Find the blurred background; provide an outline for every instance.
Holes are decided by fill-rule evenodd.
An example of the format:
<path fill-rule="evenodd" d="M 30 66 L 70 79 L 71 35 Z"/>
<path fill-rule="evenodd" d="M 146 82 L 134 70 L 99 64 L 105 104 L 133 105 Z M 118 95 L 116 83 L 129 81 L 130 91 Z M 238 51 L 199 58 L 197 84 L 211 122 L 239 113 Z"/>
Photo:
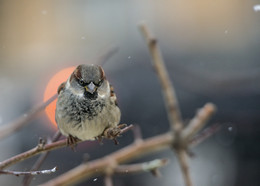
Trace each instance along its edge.
<path fill-rule="evenodd" d="M 191 161 L 191 173 L 194 185 L 207 186 L 254 186 L 260 183 L 260 125 L 260 18 L 260 2 L 256 0 L 247 1 L 225 0 L 212 1 L 204 0 L 183 1 L 173 0 L 163 0 L 159 1 L 139 0 L 79 0 L 75 1 L 67 0 L 39 0 L 35 1 L 23 0 L 0 0 L 0 126 L 10 122 L 22 115 L 36 105 L 42 102 L 47 83 L 56 73 L 65 68 L 84 63 L 93 63 L 112 46 L 119 46 L 119 51 L 103 65 L 107 76 L 114 86 L 122 113 L 122 123 L 139 123 L 145 138 L 166 132 L 169 128 L 159 83 L 152 69 L 146 45 L 137 27 L 140 22 L 145 21 L 158 40 L 169 72 L 176 89 L 183 116 L 187 121 L 194 116 L 196 110 L 207 102 L 213 102 L 218 106 L 218 112 L 208 124 L 219 123 L 223 125 L 223 130 L 193 149 L 195 156 Z M 37 185 L 69 170 L 82 162 L 84 154 L 89 154 L 90 160 L 102 157 L 131 143 L 133 138 L 130 131 L 119 139 L 120 145 L 115 146 L 112 141 L 105 141 L 104 145 L 100 145 L 96 142 L 88 142 L 78 145 L 76 153 L 67 148 L 53 151 L 41 169 L 48 169 L 58 166 L 58 172 L 51 175 L 41 175 L 34 178 L 32 185 Z M 56 129 L 43 113 L 27 126 L 18 132 L 0 141 L 0 161 L 34 147 L 38 142 L 39 137 L 47 138 L 53 135 Z M 170 164 L 161 169 L 163 177 L 155 178 L 149 174 L 114 176 L 115 186 L 146 185 L 184 185 L 178 163 L 170 150 L 138 159 L 132 162 L 140 162 L 162 157 L 171 159 Z M 23 177 L 1 176 L 0 185 L 19 185 Z M 23 171 L 29 170 L 36 158 L 33 158 L 7 169 Z M 102 177 L 96 177 L 78 185 L 103 185 Z"/>

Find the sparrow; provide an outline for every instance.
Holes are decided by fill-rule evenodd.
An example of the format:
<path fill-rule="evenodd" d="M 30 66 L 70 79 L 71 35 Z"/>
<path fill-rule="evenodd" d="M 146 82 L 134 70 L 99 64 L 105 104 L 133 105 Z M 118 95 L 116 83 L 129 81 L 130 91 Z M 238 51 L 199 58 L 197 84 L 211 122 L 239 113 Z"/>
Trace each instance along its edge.
<path fill-rule="evenodd" d="M 121 113 L 117 103 L 117 99 L 113 89 L 106 77 L 104 71 L 101 66 L 92 64 L 92 65 L 82 64 L 77 66 L 66 82 L 61 84 L 58 89 L 58 98 L 56 106 L 55 118 L 60 132 L 67 137 L 67 141 L 68 145 L 75 144 L 78 139 L 83 141 L 86 140 L 93 140 L 98 139 L 109 129 L 118 129 L 123 126 L 119 125 Z M 119 130 L 110 130 L 115 137 L 119 134 Z"/>

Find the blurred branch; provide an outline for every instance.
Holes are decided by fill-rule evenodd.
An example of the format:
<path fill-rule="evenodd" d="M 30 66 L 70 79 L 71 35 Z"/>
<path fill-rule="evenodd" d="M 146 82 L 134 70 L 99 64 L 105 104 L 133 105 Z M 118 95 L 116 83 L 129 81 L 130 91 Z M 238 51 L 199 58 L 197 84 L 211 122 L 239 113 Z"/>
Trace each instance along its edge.
<path fill-rule="evenodd" d="M 169 133 L 165 133 L 167 134 L 160 135 L 150 138 L 144 140 L 140 143 L 134 143 L 104 157 L 78 166 L 48 182 L 42 185 L 50 186 L 53 185 L 72 185 L 77 183 L 84 179 L 86 179 L 90 177 L 108 173 L 107 172 L 107 169 L 114 167 L 112 170 L 119 164 L 133 160 L 134 158 L 143 156 L 147 154 L 151 154 L 151 153 L 164 150 L 169 148 L 174 140 L 173 134 Z"/>
<path fill-rule="evenodd" d="M 152 172 L 168 164 L 169 160 L 167 159 L 157 159 L 147 162 L 135 164 L 127 165 L 120 165 L 115 168 L 114 173 L 119 174 L 123 174 L 145 172 Z"/>
<path fill-rule="evenodd" d="M 209 137 L 213 135 L 218 131 L 221 129 L 221 125 L 220 124 L 217 124 L 213 125 L 205 129 L 200 133 L 194 137 L 193 138 L 190 143 L 190 147 L 196 146 L 197 145 L 203 142 L 204 141 Z"/>
<path fill-rule="evenodd" d="M 107 174 L 108 175 L 105 175 L 104 181 L 104 185 L 107 186 L 113 186 L 113 183 L 112 176 Z"/>
<path fill-rule="evenodd" d="M 181 169 L 185 184 L 188 186 L 191 186 L 192 184 L 189 168 L 188 159 L 188 155 L 186 149 L 181 148 L 181 149 L 176 150 L 177 158 L 178 158 Z"/>
<path fill-rule="evenodd" d="M 187 150 L 188 152 L 189 139 L 194 135 L 204 126 L 215 110 L 215 106 L 213 104 L 209 103 L 204 106 L 191 121 L 187 127 L 183 128 L 184 126 L 175 92 L 174 88 L 171 83 L 168 73 L 166 69 L 164 61 L 160 51 L 160 49 L 157 43 L 157 39 L 153 37 L 146 25 L 142 24 L 140 26 L 140 30 L 143 35 L 144 39 L 146 40 L 153 63 L 153 66 L 160 81 L 164 98 L 164 102 L 165 104 L 168 117 L 172 132 L 175 136 L 175 140 L 172 147 L 177 155 L 183 176 L 186 186 L 192 186 L 192 183 L 189 170 L 188 157 Z"/>
<path fill-rule="evenodd" d="M 77 183 L 85 179 L 103 174 L 107 175 L 107 169 L 112 169 L 112 171 L 118 167 L 123 169 L 123 165 L 117 165 L 123 163 L 128 162 L 138 157 L 138 158 L 148 154 L 152 154 L 152 153 L 165 150 L 171 148 L 172 144 L 175 140 L 174 136 L 170 133 L 165 133 L 165 134 L 154 136 L 154 137 L 142 140 L 140 143 L 134 143 L 123 148 L 102 158 L 98 159 L 82 164 L 59 176 L 54 179 L 42 184 L 47 186 L 58 185 L 72 185 Z M 198 143 L 194 143 L 193 146 L 197 145 L 208 137 L 209 137 L 215 133 L 213 131 L 210 135 L 204 136 L 203 140 L 198 141 Z M 132 165 L 127 165 L 130 166 Z"/>
<path fill-rule="evenodd" d="M 173 148 L 174 148 L 178 158 L 183 175 L 186 185 L 187 186 L 192 186 L 191 178 L 190 177 L 186 149 L 187 151 L 186 142 L 180 137 L 182 132 L 183 126 L 183 122 L 181 116 L 181 114 L 176 96 L 175 91 L 172 85 L 163 59 L 156 39 L 152 35 L 145 24 L 140 25 L 140 30 L 147 43 L 153 63 L 153 66 L 156 72 L 161 84 L 162 90 L 164 97 L 164 101 L 169 121 L 172 131 L 176 138 L 176 140 L 173 144 Z"/>
<path fill-rule="evenodd" d="M 157 44 L 157 39 L 153 37 L 148 28 L 143 24 L 140 25 L 140 30 L 147 43 L 153 63 L 153 66 L 156 72 L 161 84 L 163 96 L 164 96 L 164 101 L 166 108 L 168 116 L 169 121 L 171 125 L 172 130 L 176 132 L 180 130 L 181 129 L 183 124 L 181 114 L 176 96 L 174 88 L 171 83 L 171 81 L 167 72 L 163 58 L 161 54 L 161 52 Z"/>
<path fill-rule="evenodd" d="M 57 94 L 55 95 L 45 102 L 36 107 L 32 109 L 27 113 L 20 117 L 16 120 L 10 123 L 0 127 L 0 139 L 8 136 L 13 133 L 17 131 L 21 128 L 28 124 L 33 119 L 43 110 L 53 101 L 57 98 Z"/>
<path fill-rule="evenodd" d="M 134 127 L 132 129 L 134 137 L 135 143 L 137 143 L 142 142 L 143 138 L 142 139 L 142 134 L 141 129 L 139 125 L 134 125 Z"/>
<path fill-rule="evenodd" d="M 203 127 L 213 114 L 214 113 L 216 109 L 214 105 L 211 103 L 206 103 L 203 108 L 199 109 L 197 113 L 194 118 L 190 121 L 188 125 L 182 132 L 182 137 L 186 139 L 184 140 L 189 140 Z"/>
<path fill-rule="evenodd" d="M 57 169 L 57 167 L 53 167 L 55 168 L 47 170 L 35 171 L 22 172 L 16 171 L 6 171 L 0 170 L 0 174 L 15 175 L 15 176 L 26 175 L 33 175 L 33 176 L 41 174 L 48 174 L 55 173 Z"/>

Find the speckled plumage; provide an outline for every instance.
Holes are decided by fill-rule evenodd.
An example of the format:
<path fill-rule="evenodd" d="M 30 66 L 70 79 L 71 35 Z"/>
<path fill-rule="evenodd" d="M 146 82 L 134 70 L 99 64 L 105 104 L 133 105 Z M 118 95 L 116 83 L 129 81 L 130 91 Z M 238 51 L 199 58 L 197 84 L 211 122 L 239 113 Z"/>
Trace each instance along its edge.
<path fill-rule="evenodd" d="M 56 108 L 56 120 L 59 128 L 62 134 L 66 136 L 70 135 L 74 137 L 78 138 L 82 140 L 92 140 L 96 137 L 102 134 L 105 129 L 109 127 L 116 127 L 119 123 L 121 114 L 116 102 L 116 97 L 108 81 L 105 79 L 103 70 L 99 67 L 95 65 L 79 65 L 73 73 L 69 78 L 63 88 L 60 89 L 57 103 Z M 90 93 L 84 88 L 78 84 L 79 78 L 83 79 L 84 81 L 89 83 L 89 81 L 96 83 L 100 82 L 95 92 Z"/>

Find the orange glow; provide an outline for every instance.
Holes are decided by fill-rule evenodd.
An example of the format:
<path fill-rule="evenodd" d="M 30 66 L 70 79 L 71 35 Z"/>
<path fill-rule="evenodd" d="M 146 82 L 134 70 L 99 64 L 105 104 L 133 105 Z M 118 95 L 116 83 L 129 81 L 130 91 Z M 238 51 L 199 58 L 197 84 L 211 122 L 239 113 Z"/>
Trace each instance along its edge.
<path fill-rule="evenodd" d="M 60 84 L 66 81 L 67 79 L 73 71 L 74 71 L 75 67 L 70 67 L 63 69 L 55 74 L 49 81 L 46 87 L 44 94 L 44 102 L 46 101 L 57 93 L 57 90 Z M 56 104 L 57 100 L 56 98 L 53 102 L 46 107 L 45 111 L 52 124 L 56 127 L 55 114 Z"/>

